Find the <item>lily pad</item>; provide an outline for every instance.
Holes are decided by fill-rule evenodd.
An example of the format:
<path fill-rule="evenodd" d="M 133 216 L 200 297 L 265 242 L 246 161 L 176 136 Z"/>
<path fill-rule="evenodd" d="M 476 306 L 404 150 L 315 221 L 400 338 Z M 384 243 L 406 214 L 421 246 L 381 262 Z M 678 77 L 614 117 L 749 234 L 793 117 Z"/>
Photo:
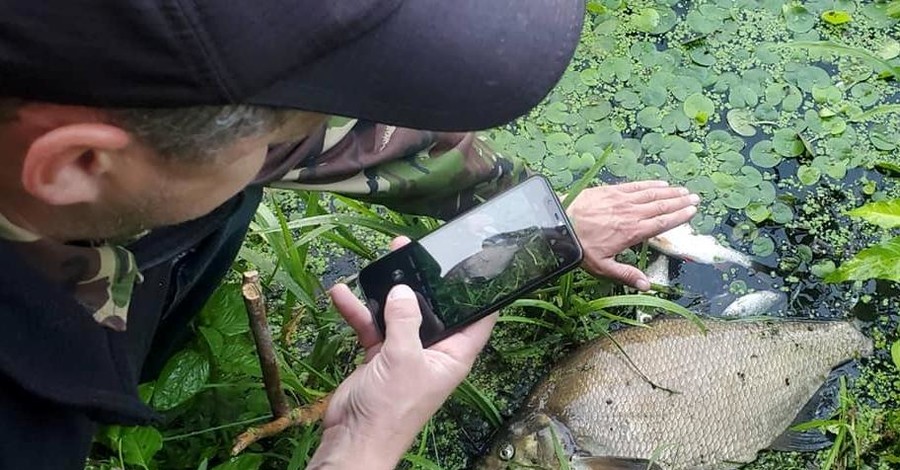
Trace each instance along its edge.
<path fill-rule="evenodd" d="M 791 3 L 782 7 L 782 12 L 785 19 L 787 28 L 792 31 L 798 33 L 803 33 L 808 31 L 815 26 L 816 20 L 815 16 L 806 8 L 802 5 L 798 3 Z"/>
<path fill-rule="evenodd" d="M 687 97 L 683 105 L 683 108 L 685 115 L 702 125 L 706 124 L 710 116 L 714 113 L 715 109 L 713 101 L 701 93 L 696 93 L 688 97 Z"/>
<path fill-rule="evenodd" d="M 798 178 L 802 184 L 809 186 L 816 184 L 819 180 L 821 176 L 821 172 L 818 168 L 802 165 L 797 170 L 797 174 Z"/>
<path fill-rule="evenodd" d="M 693 193 L 707 196 L 715 194 L 716 186 L 708 176 L 702 175 L 688 181 L 684 186 Z"/>
<path fill-rule="evenodd" d="M 573 140 L 569 134 L 562 132 L 557 132 L 547 136 L 545 142 L 548 150 L 551 154 L 558 155 L 566 155 L 572 150 Z"/>
<path fill-rule="evenodd" d="M 708 48 L 700 46 L 695 48 L 690 51 L 689 55 L 692 61 L 697 64 L 706 67 L 711 67 L 716 63 L 716 59 L 712 52 Z"/>
<path fill-rule="evenodd" d="M 730 91 L 728 100 L 730 105 L 736 108 L 745 107 L 753 107 L 757 105 L 759 101 L 759 95 L 751 87 L 744 85 L 738 85 L 731 88 Z"/>
<path fill-rule="evenodd" d="M 756 202 L 748 204 L 745 210 L 747 217 L 751 220 L 756 223 L 760 223 L 766 220 L 770 217 L 771 213 L 770 209 L 764 204 Z"/>
<path fill-rule="evenodd" d="M 772 206 L 771 210 L 772 214 L 772 220 L 779 224 L 785 224 L 789 222 L 793 219 L 793 210 L 787 205 L 777 200 Z"/>
<path fill-rule="evenodd" d="M 877 88 L 872 84 L 863 82 L 855 85 L 851 88 L 850 93 L 859 105 L 863 107 L 870 107 L 876 104 L 880 100 L 881 95 Z"/>
<path fill-rule="evenodd" d="M 879 125 L 872 128 L 870 134 L 870 140 L 874 147 L 883 151 L 891 151 L 897 148 L 896 138 L 891 135 L 889 130 L 884 125 Z"/>
<path fill-rule="evenodd" d="M 846 11 L 842 10 L 828 10 L 823 12 L 821 16 L 822 20 L 829 24 L 834 25 L 840 25 L 848 23 L 852 21 L 852 17 L 850 13 Z"/>
<path fill-rule="evenodd" d="M 549 175 L 549 180 L 553 188 L 560 190 L 567 188 L 573 183 L 574 177 L 571 171 L 566 169 L 566 170 L 557 171 Z"/>
<path fill-rule="evenodd" d="M 726 173 L 733 174 L 738 173 L 744 165 L 744 156 L 737 152 L 730 151 L 717 155 L 717 159 L 721 161 L 719 168 L 719 171 Z"/>
<path fill-rule="evenodd" d="M 653 129 L 659 127 L 662 121 L 660 109 L 654 106 L 649 106 L 644 108 L 637 113 L 636 120 L 639 125 L 648 129 Z"/>
<path fill-rule="evenodd" d="M 763 182 L 763 177 L 760 171 L 752 166 L 745 166 L 740 169 L 740 173 L 738 176 L 739 181 L 744 185 L 749 187 L 758 186 Z"/>
<path fill-rule="evenodd" d="M 763 168 L 774 168 L 783 158 L 776 152 L 775 152 L 773 143 L 769 140 L 762 140 L 754 145 L 751 149 L 750 154 L 751 161 L 756 165 Z"/>
<path fill-rule="evenodd" d="M 726 119 L 731 129 L 738 134 L 745 137 L 751 137 L 755 135 L 757 131 L 753 123 L 753 117 L 748 109 L 731 109 L 726 115 Z"/>
<path fill-rule="evenodd" d="M 727 193 L 722 199 L 723 203 L 728 207 L 732 209 L 742 209 L 748 206 L 751 201 L 750 195 L 746 192 L 739 190 L 735 190 Z"/>
<path fill-rule="evenodd" d="M 658 11 L 652 8 L 644 8 L 631 18 L 631 23 L 637 30 L 649 33 L 655 31 L 659 25 L 661 17 Z"/>
<path fill-rule="evenodd" d="M 775 152 L 785 157 L 795 157 L 800 155 L 804 152 L 805 147 L 798 134 L 794 130 L 786 129 L 775 131 L 772 142 Z"/>
<path fill-rule="evenodd" d="M 614 98 L 622 108 L 627 109 L 635 109 L 641 106 L 641 101 L 639 95 L 630 89 L 626 88 L 620 90 L 615 93 Z"/>
<path fill-rule="evenodd" d="M 810 266 L 810 273 L 819 278 L 823 278 L 830 274 L 836 270 L 836 266 L 834 262 L 830 260 L 825 260 L 818 263 L 814 264 Z"/>
<path fill-rule="evenodd" d="M 515 151 L 522 159 L 531 164 L 539 164 L 543 159 L 547 152 L 547 150 L 543 142 L 541 142 L 531 139 L 525 138 L 521 138 L 522 140 L 517 142 L 514 146 Z"/>

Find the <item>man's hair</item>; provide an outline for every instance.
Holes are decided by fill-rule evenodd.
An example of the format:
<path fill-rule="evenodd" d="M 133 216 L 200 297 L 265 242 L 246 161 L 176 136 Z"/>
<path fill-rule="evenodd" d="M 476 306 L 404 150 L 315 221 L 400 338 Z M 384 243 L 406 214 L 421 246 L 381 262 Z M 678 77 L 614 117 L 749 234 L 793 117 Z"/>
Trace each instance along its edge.
<path fill-rule="evenodd" d="M 301 111 L 248 105 L 226 105 L 222 106 L 198 106 L 174 108 L 102 108 L 110 123 L 121 127 L 131 133 L 140 141 L 167 159 L 198 162 L 211 160 L 221 151 L 240 139 L 264 134 L 279 128 L 289 117 Z M 18 99 L 0 99 L 0 123 L 15 119 L 17 108 L 26 102 Z"/>

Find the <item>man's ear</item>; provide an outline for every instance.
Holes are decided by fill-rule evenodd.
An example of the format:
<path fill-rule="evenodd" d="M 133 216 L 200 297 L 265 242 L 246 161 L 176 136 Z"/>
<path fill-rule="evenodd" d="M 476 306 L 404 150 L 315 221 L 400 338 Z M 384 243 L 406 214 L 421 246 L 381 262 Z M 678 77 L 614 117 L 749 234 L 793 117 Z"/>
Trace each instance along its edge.
<path fill-rule="evenodd" d="M 117 127 L 101 123 L 80 123 L 60 126 L 37 137 L 31 144 L 24 158 L 21 177 L 24 189 L 39 200 L 52 205 L 66 205 L 96 201 L 101 191 L 103 179 L 112 166 L 114 154 L 131 143 L 131 136 L 125 131 Z"/>

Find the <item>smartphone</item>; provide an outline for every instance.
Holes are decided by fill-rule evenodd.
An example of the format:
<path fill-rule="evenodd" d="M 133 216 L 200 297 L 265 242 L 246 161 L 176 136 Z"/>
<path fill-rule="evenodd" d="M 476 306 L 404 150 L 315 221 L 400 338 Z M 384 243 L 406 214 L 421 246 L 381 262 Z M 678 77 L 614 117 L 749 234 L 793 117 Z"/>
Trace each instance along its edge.
<path fill-rule="evenodd" d="M 377 326 L 383 335 L 385 331 L 384 308 L 387 294 L 395 284 L 406 284 L 416 293 L 423 318 L 419 336 L 426 347 L 450 335 L 461 328 L 509 304 L 519 297 L 579 265 L 584 254 L 562 206 L 547 180 L 540 176 L 534 176 L 455 218 L 427 235 L 370 263 L 359 272 L 358 283 Z"/>

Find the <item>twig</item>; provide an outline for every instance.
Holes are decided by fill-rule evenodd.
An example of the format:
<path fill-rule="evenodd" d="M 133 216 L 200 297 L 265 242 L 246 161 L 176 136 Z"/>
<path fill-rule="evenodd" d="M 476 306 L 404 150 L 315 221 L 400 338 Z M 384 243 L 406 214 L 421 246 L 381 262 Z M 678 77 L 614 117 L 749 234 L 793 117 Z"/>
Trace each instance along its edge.
<path fill-rule="evenodd" d="M 255 342 L 263 376 L 263 381 L 274 419 L 258 427 L 250 427 L 237 437 L 231 452 L 233 456 L 241 452 L 249 446 L 261 439 L 273 436 L 292 426 L 311 424 L 322 419 L 330 401 L 331 393 L 307 406 L 291 409 L 286 396 L 281 386 L 280 373 L 271 332 L 268 327 L 266 310 L 258 273 L 256 270 L 243 273 L 242 293 Z"/>
<path fill-rule="evenodd" d="M 268 327 L 267 316 L 257 270 L 243 272 L 242 293 L 250 321 L 250 325 L 256 345 L 261 367 L 265 389 L 272 412 L 276 419 L 287 416 L 290 411 L 286 396 L 281 387 L 280 374 L 271 333 Z"/>
<path fill-rule="evenodd" d="M 231 454 L 233 456 L 238 454 L 255 442 L 261 439 L 273 436 L 292 426 L 307 425 L 314 423 L 322 419 L 327 409 L 332 395 L 329 394 L 307 406 L 295 408 L 291 410 L 285 415 L 258 427 L 250 427 L 243 433 L 236 438 Z"/>

